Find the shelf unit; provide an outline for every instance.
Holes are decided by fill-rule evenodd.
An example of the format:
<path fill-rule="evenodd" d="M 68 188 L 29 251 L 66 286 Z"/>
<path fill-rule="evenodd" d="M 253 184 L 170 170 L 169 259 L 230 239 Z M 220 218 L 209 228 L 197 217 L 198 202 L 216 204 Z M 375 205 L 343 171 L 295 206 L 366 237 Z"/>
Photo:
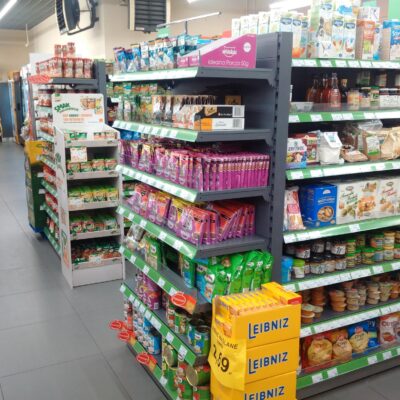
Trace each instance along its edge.
<path fill-rule="evenodd" d="M 60 255 L 60 246 L 59 242 L 49 230 L 46 226 L 43 231 L 44 233 L 44 234 L 49 241 L 52 246 L 56 252 L 59 257 Z"/>
<path fill-rule="evenodd" d="M 398 365 L 400 352 L 398 346 L 391 349 L 379 349 L 368 354 L 357 357 L 346 363 L 333 366 L 324 370 L 302 375 L 298 378 L 298 399 L 304 399 L 353 381 Z M 372 75 L 385 71 L 388 73 L 388 86 L 394 83 L 394 76 L 400 69 L 400 62 L 320 59 L 292 59 L 291 81 L 294 86 L 293 101 L 303 101 L 307 86 L 315 75 L 334 72 L 354 82 L 360 70 L 371 70 Z M 275 169 L 275 173 L 279 175 L 280 188 L 289 185 L 300 185 L 336 178 L 342 182 L 352 178 L 362 180 L 367 176 L 387 172 L 391 176 L 400 174 L 400 160 L 353 163 L 347 163 L 340 165 L 315 165 L 300 169 L 286 170 L 284 158 L 279 168 Z M 311 112 L 288 112 L 289 132 L 298 133 L 316 130 L 324 123 L 325 130 L 329 130 L 329 124 L 343 124 L 348 121 L 359 121 L 375 119 L 391 122 L 400 120 L 400 109 L 385 108 L 352 110 L 344 106 L 340 109 L 332 110 L 317 105 Z M 400 216 L 396 216 L 357 221 L 345 224 L 299 231 L 279 232 L 280 227 L 273 231 L 278 238 L 271 250 L 276 261 L 273 273 L 275 281 L 282 282 L 280 267 L 283 244 L 296 243 L 322 238 L 336 237 L 383 228 L 400 226 Z M 378 275 L 400 270 L 400 260 L 394 260 L 318 275 L 311 274 L 302 279 L 294 279 L 283 285 L 289 290 L 300 291 Z M 301 335 L 303 337 L 341 327 L 396 312 L 400 309 L 400 300 L 390 300 L 390 302 L 362 307 L 358 311 L 339 313 L 327 310 L 314 323 L 302 326 Z M 283 214 L 273 214 L 277 217 L 271 221 L 274 226 L 278 224 Z"/>
<path fill-rule="evenodd" d="M 148 184 L 160 190 L 174 195 L 190 202 L 235 199 L 245 199 L 256 206 L 256 236 L 227 240 L 217 244 L 196 246 L 182 239 L 166 227 L 156 225 L 145 218 L 137 214 L 125 202 L 119 206 L 117 212 L 166 244 L 192 259 L 206 258 L 251 250 L 265 250 L 272 247 L 273 235 L 272 228 L 267 222 L 272 219 L 272 213 L 276 211 L 271 204 L 281 204 L 281 211 L 283 215 L 283 193 L 279 193 L 273 198 L 274 187 L 280 182 L 274 172 L 276 163 L 286 158 L 286 140 L 288 127 L 291 49 L 291 34 L 284 33 L 257 36 L 257 69 L 190 68 L 126 74 L 111 77 L 111 81 L 116 82 L 171 81 L 172 93 L 189 93 L 194 90 L 202 90 L 220 86 L 230 88 L 244 97 L 246 109 L 246 128 L 242 131 L 219 131 L 203 132 L 135 122 L 115 121 L 113 127 L 142 133 L 143 137 L 152 136 L 187 142 L 242 142 L 247 149 L 270 155 L 270 175 L 268 187 L 206 192 L 199 192 L 170 182 L 154 175 L 142 172 L 127 166 L 119 165 L 118 169 L 124 177 Z M 196 310 L 211 305 L 198 293 L 197 289 L 188 289 L 180 276 L 165 268 L 157 271 L 148 266 L 138 254 L 133 253 L 125 246 L 121 246 L 120 251 L 127 260 L 170 294 L 174 294 L 178 291 L 192 296 L 196 299 Z M 128 299 L 138 302 L 132 290 L 128 290 L 130 284 L 126 281 L 120 289 Z M 154 327 L 167 337 L 168 333 L 163 327 L 156 322 Z M 171 339 L 172 346 L 179 352 L 181 343 Z M 150 315 L 149 310 L 143 309 L 155 321 L 159 316 L 157 312 Z M 172 394 L 167 392 L 168 398 L 174 398 Z M 160 377 L 154 378 L 159 383 Z"/>

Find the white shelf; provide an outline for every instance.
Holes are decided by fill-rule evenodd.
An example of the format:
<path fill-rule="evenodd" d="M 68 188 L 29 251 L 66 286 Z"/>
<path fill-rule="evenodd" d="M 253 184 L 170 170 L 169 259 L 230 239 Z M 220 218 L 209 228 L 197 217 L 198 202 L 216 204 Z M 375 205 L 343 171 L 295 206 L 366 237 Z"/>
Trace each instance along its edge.
<path fill-rule="evenodd" d="M 68 206 L 69 211 L 80 211 L 97 209 L 118 207 L 116 206 L 120 205 L 118 200 L 116 201 L 100 201 L 88 203 L 84 203 L 76 205 L 73 205 L 69 204 L 69 208 Z"/>
<path fill-rule="evenodd" d="M 71 233 L 71 240 L 79 240 L 92 239 L 99 238 L 116 236 L 120 236 L 121 232 L 119 227 L 118 229 L 107 230 L 90 232 L 81 233 L 75 234 Z"/>
<path fill-rule="evenodd" d="M 95 268 L 104 267 L 109 266 L 122 265 L 122 257 L 117 257 L 119 258 L 113 258 L 102 260 L 99 262 L 85 262 L 77 264 L 73 264 L 73 269 L 76 270 L 81 270 Z"/>
<path fill-rule="evenodd" d="M 66 148 L 77 147 L 90 147 L 94 148 L 103 147 L 117 147 L 118 145 L 118 140 L 114 139 L 110 139 L 102 140 L 98 139 L 100 140 L 76 140 L 66 141 L 65 146 Z"/>
<path fill-rule="evenodd" d="M 77 180 L 96 179 L 118 177 L 119 175 L 118 171 L 112 170 L 108 170 L 110 171 L 102 171 L 82 172 L 78 172 L 70 174 L 67 175 L 67 180 Z"/>

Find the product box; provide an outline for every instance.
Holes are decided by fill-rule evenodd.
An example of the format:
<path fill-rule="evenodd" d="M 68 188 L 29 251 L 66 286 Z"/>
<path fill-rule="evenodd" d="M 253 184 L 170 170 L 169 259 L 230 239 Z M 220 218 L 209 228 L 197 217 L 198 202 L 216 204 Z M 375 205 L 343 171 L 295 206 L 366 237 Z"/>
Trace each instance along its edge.
<path fill-rule="evenodd" d="M 249 34 L 253 34 L 257 35 L 258 33 L 258 14 L 250 14 L 249 17 Z"/>
<path fill-rule="evenodd" d="M 219 382 L 215 376 L 211 373 L 211 383 L 210 387 L 214 400 L 265 400 L 269 399 L 290 400 L 296 400 L 296 372 L 290 372 L 290 373 L 279 375 L 269 378 L 246 384 L 243 391 L 234 390 L 224 386 Z"/>
<path fill-rule="evenodd" d="M 231 34 L 233 38 L 239 37 L 241 33 L 241 22 L 240 18 L 233 18 L 231 22 Z"/>
<path fill-rule="evenodd" d="M 304 225 L 307 227 L 317 227 L 330 226 L 336 224 L 336 214 L 337 194 L 337 190 L 336 186 L 328 184 L 321 183 L 319 184 L 312 184 L 301 187 L 299 196 L 300 202 L 300 206 Z"/>
<path fill-rule="evenodd" d="M 386 178 L 380 179 L 379 184 L 377 199 L 378 208 L 377 217 L 393 216 L 397 211 L 397 207 L 400 187 L 399 186 L 399 178 L 392 177 L 394 178 Z"/>
<path fill-rule="evenodd" d="M 336 219 L 336 223 L 340 225 L 345 223 L 354 222 L 357 218 L 358 202 L 361 192 L 361 186 L 359 181 L 348 181 L 346 182 L 340 182 L 334 183 L 337 189 L 337 198 Z"/>
<path fill-rule="evenodd" d="M 270 17 L 269 32 L 291 32 L 292 30 L 292 23 L 293 17 L 295 13 L 294 12 L 277 10 L 273 10 L 270 14 Z"/>
<path fill-rule="evenodd" d="M 319 162 L 318 143 L 318 138 L 317 134 L 311 133 L 307 133 L 309 134 L 295 134 L 293 137 L 296 139 L 301 139 L 304 144 L 306 145 L 307 151 L 307 157 L 306 164 L 309 165 L 316 164 Z"/>
<path fill-rule="evenodd" d="M 356 17 L 347 16 L 344 18 L 343 41 L 343 45 L 341 53 L 344 59 L 354 59 L 355 57 L 356 35 L 356 31 L 357 27 L 356 22 Z"/>
<path fill-rule="evenodd" d="M 307 52 L 308 41 L 309 31 L 309 20 L 308 16 L 303 16 L 301 17 L 302 25 L 302 29 L 300 45 L 300 58 L 306 58 Z"/>
<path fill-rule="evenodd" d="M 305 168 L 307 164 L 308 153 L 307 150 L 307 146 L 301 138 L 288 138 L 287 147 L 286 164 L 286 168 L 289 169 Z"/>
<path fill-rule="evenodd" d="M 376 23 L 375 26 L 374 41 L 373 54 L 373 58 L 374 60 L 378 60 L 380 59 L 380 55 L 382 42 L 382 26 L 380 23 Z"/>
<path fill-rule="evenodd" d="M 367 219 L 376 218 L 378 215 L 378 204 L 379 180 L 375 179 L 360 181 L 360 193 L 358 201 L 358 219 Z"/>
<path fill-rule="evenodd" d="M 343 51 L 344 31 L 344 16 L 338 13 L 334 13 L 332 23 L 332 58 L 343 58 L 342 49 Z"/>
<path fill-rule="evenodd" d="M 382 42 L 381 51 L 380 55 L 382 60 L 393 61 L 400 61 L 400 21 L 398 20 L 383 21 L 382 34 Z"/>
<path fill-rule="evenodd" d="M 356 46 L 356 59 L 365 60 L 373 60 L 374 48 L 375 23 L 376 22 L 365 20 L 358 20 L 357 23 Z"/>
<path fill-rule="evenodd" d="M 258 34 L 264 34 L 269 33 L 270 14 L 272 14 L 270 12 L 260 11 L 258 14 Z"/>
<path fill-rule="evenodd" d="M 334 11 L 339 13 L 343 15 L 344 16 L 356 17 L 358 13 L 358 10 L 361 4 L 361 0 L 335 0 L 334 9 Z"/>
<path fill-rule="evenodd" d="M 332 30 L 332 25 L 334 5 L 334 0 L 319 0 L 314 2 L 310 11 L 310 31 L 315 33 L 315 35 L 319 42 L 325 42 L 331 40 Z"/>
<path fill-rule="evenodd" d="M 240 36 L 244 35 L 249 34 L 250 21 L 250 17 L 247 15 L 245 16 L 241 16 L 240 19 Z"/>
<path fill-rule="evenodd" d="M 222 38 L 200 48 L 182 57 L 178 57 L 178 67 L 189 66 L 194 66 L 224 68 L 255 68 L 256 64 L 256 35 L 247 34 L 236 38 Z"/>
<path fill-rule="evenodd" d="M 379 22 L 380 14 L 380 7 L 361 7 L 359 10 L 358 15 L 358 19 L 361 20 L 374 21 L 375 23 Z"/>
<path fill-rule="evenodd" d="M 293 15 L 292 22 L 292 26 L 291 31 L 293 32 L 293 36 L 292 57 L 295 58 L 299 58 L 301 57 L 303 52 L 302 49 L 302 35 L 303 31 L 302 24 L 302 15 L 299 13 L 297 13 Z"/>

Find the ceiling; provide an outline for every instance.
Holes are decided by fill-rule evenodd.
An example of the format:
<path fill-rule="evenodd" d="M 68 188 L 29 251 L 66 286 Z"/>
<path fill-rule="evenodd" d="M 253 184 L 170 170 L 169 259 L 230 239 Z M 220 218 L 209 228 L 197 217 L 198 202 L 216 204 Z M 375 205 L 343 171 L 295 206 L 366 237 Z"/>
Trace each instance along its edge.
<path fill-rule="evenodd" d="M 18 0 L 17 4 L 0 20 L 0 29 L 8 29 L 25 30 L 26 23 L 28 25 L 28 29 L 30 29 L 38 24 L 54 13 L 55 9 L 55 0 Z M 9 0 L 0 0 L 0 11 L 8 1 Z"/>

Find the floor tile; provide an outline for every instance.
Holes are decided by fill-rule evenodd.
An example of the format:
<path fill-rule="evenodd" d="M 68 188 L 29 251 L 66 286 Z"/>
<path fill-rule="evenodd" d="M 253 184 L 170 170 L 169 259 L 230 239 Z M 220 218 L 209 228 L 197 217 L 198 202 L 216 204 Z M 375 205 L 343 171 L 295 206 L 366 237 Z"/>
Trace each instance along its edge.
<path fill-rule="evenodd" d="M 164 400 L 166 398 L 158 388 L 155 383 L 143 368 L 139 366 L 133 354 L 124 345 L 124 348 L 109 351 L 104 353 L 106 359 L 133 400 Z"/>
<path fill-rule="evenodd" d="M 1 381 L 5 399 L 8 400 L 40 400 L 127 400 L 129 399 L 123 387 L 117 379 L 105 361 L 101 356 L 94 356 L 32 371 L 4 378 Z"/>
<path fill-rule="evenodd" d="M 98 354 L 98 348 L 77 316 L 72 315 L 62 318 L 32 325 L 9 329 L 0 331 L 0 353 L 1 357 L 0 368 L 0 377 L 18 373 L 62 362 L 71 360 L 90 355 Z"/>
<path fill-rule="evenodd" d="M 61 290 L 56 288 L 52 289 L 45 289 L 0 297 L 0 330 L 49 320 L 65 316 L 74 314 L 75 312 Z"/>
<path fill-rule="evenodd" d="M 385 399 L 390 400 L 398 400 L 400 397 L 400 367 L 395 368 L 370 377 L 368 380 L 368 385 L 375 391 L 382 395 Z"/>

